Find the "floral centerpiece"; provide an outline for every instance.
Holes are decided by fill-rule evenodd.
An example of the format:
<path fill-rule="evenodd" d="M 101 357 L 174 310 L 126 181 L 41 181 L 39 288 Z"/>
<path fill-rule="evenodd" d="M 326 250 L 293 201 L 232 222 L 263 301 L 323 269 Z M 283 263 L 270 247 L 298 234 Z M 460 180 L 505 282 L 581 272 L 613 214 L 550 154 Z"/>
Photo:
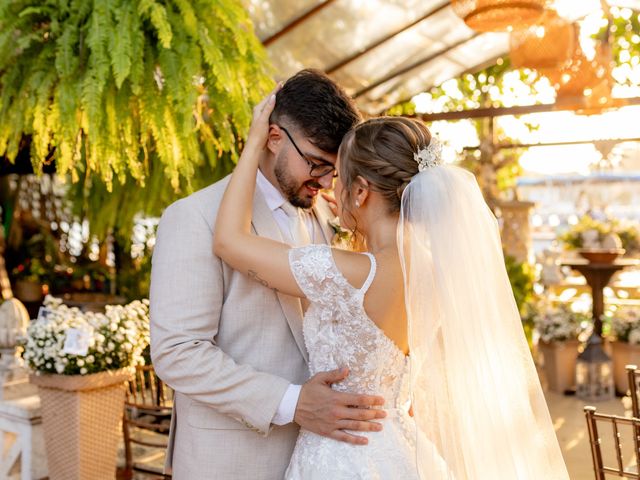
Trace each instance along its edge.
<path fill-rule="evenodd" d="M 552 306 L 545 302 L 540 305 L 531 313 L 535 327 L 542 341 L 547 343 L 574 340 L 585 340 L 593 326 L 589 316 L 585 313 L 573 310 L 569 304 L 561 304 L 556 306 Z"/>
<path fill-rule="evenodd" d="M 15 266 L 11 271 L 11 277 L 14 284 L 14 288 L 16 297 L 26 302 L 40 302 L 42 299 L 42 284 L 47 282 L 47 271 L 45 267 L 38 258 L 27 258 L 22 262 Z"/>
<path fill-rule="evenodd" d="M 640 232 L 637 224 L 627 221 L 623 221 L 616 219 L 608 219 L 605 221 L 598 220 L 586 214 L 572 227 L 560 236 L 560 240 L 565 244 L 566 248 L 570 250 L 591 249 L 602 249 L 609 250 L 624 249 L 627 255 L 633 255 L 640 251 Z"/>
<path fill-rule="evenodd" d="M 619 307 L 614 310 L 610 310 L 602 316 L 602 321 L 610 324 L 610 331 L 615 340 L 636 345 L 640 345 L 640 312 L 638 308 L 624 307 Z"/>
<path fill-rule="evenodd" d="M 40 260 L 36 258 L 28 258 L 21 263 L 15 266 L 11 272 L 15 280 L 21 279 L 35 282 L 39 282 L 46 278 L 46 271 Z"/>
<path fill-rule="evenodd" d="M 571 389 L 575 384 L 576 358 L 577 360 L 579 342 L 586 339 L 592 329 L 592 322 L 587 314 L 573 309 L 571 305 L 565 304 L 554 306 L 542 301 L 532 307 L 529 312 L 540 338 L 537 351 L 540 353 L 548 388 L 553 391 L 561 393 Z"/>
<path fill-rule="evenodd" d="M 629 364 L 640 365 L 640 312 L 637 307 L 625 306 L 617 306 L 619 307 L 609 309 L 602 317 L 603 324 L 610 326 L 610 332 L 612 340 L 611 344 L 611 348 L 613 363 L 613 373 L 616 390 L 621 393 L 625 393 L 628 387 L 627 376 L 625 366 Z"/>
<path fill-rule="evenodd" d="M 118 443 L 121 435 L 120 424 L 123 412 L 126 382 L 131 376 L 135 366 L 144 363 L 142 352 L 149 342 L 149 304 L 147 300 L 135 301 L 125 306 L 107 305 L 105 313 L 83 312 L 77 308 L 64 305 L 60 299 L 47 296 L 37 319 L 29 325 L 24 343 L 24 357 L 29 367 L 37 373 L 31 376 L 31 382 L 37 384 L 41 402 L 44 432 L 50 478 L 114 478 L 116 466 Z"/>
<path fill-rule="evenodd" d="M 83 312 L 77 308 L 64 305 L 61 300 L 48 295 L 45 299 L 43 313 L 28 326 L 23 356 L 30 368 L 38 372 L 68 375 L 87 374 L 130 367 L 144 363 L 142 352 L 149 342 L 149 304 L 147 300 L 135 301 L 125 306 L 115 305 L 107 305 L 105 313 Z"/>

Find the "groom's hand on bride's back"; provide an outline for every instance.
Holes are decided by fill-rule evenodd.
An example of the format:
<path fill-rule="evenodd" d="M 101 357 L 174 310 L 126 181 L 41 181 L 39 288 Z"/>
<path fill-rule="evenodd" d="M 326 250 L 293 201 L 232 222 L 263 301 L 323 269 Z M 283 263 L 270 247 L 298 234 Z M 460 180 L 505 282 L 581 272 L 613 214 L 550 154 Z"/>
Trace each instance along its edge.
<path fill-rule="evenodd" d="M 306 382 L 302 387 L 295 413 L 294 421 L 303 428 L 317 434 L 356 445 L 365 445 L 369 442 L 366 437 L 354 435 L 343 430 L 358 431 L 382 431 L 382 425 L 374 420 L 383 418 L 387 415 L 384 410 L 369 407 L 378 407 L 384 405 L 384 399 L 379 396 L 343 393 L 332 389 L 331 384 L 340 382 L 348 376 L 348 369 L 344 368 L 338 370 L 318 373 Z"/>

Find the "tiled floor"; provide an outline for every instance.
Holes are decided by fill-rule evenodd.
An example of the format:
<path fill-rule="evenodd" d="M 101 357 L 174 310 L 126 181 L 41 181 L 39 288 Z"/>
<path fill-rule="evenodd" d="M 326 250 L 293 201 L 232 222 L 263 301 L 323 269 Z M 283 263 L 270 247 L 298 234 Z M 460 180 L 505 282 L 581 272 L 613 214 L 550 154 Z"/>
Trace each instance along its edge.
<path fill-rule="evenodd" d="M 574 396 L 567 396 L 551 392 L 546 392 L 546 398 L 554 425 L 571 480 L 593 480 L 594 476 L 583 409 L 587 402 L 582 401 Z M 134 459 L 138 462 L 153 466 L 160 471 L 164 462 L 164 452 L 156 449 L 134 446 Z M 630 412 L 622 398 L 616 398 L 605 402 L 594 404 L 599 412 L 628 416 Z M 629 436 L 631 432 L 627 430 L 620 430 L 623 436 L 623 449 L 625 465 L 630 465 L 634 463 L 633 449 Z M 612 458 L 612 441 L 613 436 L 611 430 L 601 429 L 601 434 L 607 443 L 603 446 L 606 457 Z M 135 472 L 133 480 L 161 480 L 162 476 Z M 124 450 L 121 445 L 119 453 L 119 465 L 124 466 Z M 125 478 L 119 474 L 118 480 Z"/>
<path fill-rule="evenodd" d="M 585 417 L 583 409 L 588 403 L 573 396 L 566 396 L 547 391 L 546 395 L 547 401 L 571 480 L 593 480 L 594 476 Z M 624 416 L 627 412 L 621 398 L 615 399 L 603 402 L 590 404 L 596 407 L 599 412 Z M 623 455 L 624 460 L 627 465 L 634 462 L 633 450 L 629 435 L 632 432 L 623 430 Z M 613 445 L 610 441 L 612 434 L 602 429 L 601 433 L 607 442 L 603 446 L 606 455 L 605 461 L 612 456 L 609 448 Z"/>
<path fill-rule="evenodd" d="M 594 477 L 585 418 L 582 408 L 587 404 L 574 396 L 567 396 L 550 392 L 546 392 L 547 401 L 571 480 L 592 480 Z M 162 452 L 147 450 L 138 447 L 134 452 L 136 459 L 161 467 L 164 457 Z M 626 412 L 622 399 L 618 398 L 612 400 L 596 404 L 598 411 L 624 416 Z M 135 473 L 134 480 L 155 480 L 163 478 L 157 475 L 149 475 L 141 473 Z M 625 454 L 624 459 L 627 464 L 635 459 L 632 455 L 632 448 L 625 448 Z M 123 463 L 123 452 L 121 452 L 121 463 Z M 630 446 L 628 441 L 626 447 Z"/>

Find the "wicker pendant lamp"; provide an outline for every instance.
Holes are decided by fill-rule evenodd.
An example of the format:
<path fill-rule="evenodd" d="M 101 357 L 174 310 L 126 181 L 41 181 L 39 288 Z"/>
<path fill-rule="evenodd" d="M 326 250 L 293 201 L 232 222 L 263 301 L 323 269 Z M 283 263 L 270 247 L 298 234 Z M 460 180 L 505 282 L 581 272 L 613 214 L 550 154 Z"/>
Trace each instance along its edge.
<path fill-rule="evenodd" d="M 510 56 L 512 65 L 517 68 L 523 67 L 537 69 L 557 69 L 570 60 L 575 48 L 574 28 L 570 22 L 559 16 L 555 10 L 547 10 L 536 24 L 528 28 L 514 31 L 510 35 Z"/>
<path fill-rule="evenodd" d="M 523 0 L 519 1 L 511 0 L 452 0 L 452 6 L 455 13 L 462 18 L 469 27 L 479 32 L 508 31 L 525 28 L 534 24 L 539 20 L 545 9 L 546 0 Z"/>
<path fill-rule="evenodd" d="M 596 58 L 593 63 L 597 63 L 598 82 L 591 88 L 584 91 L 584 108 L 577 111 L 578 114 L 590 115 L 601 113 L 605 110 L 616 107 L 615 103 L 612 96 L 614 81 L 612 74 L 613 64 L 613 59 L 610 45 L 607 41 L 598 46 Z M 620 99 L 617 106 L 621 106 L 624 102 Z"/>
<path fill-rule="evenodd" d="M 597 86 L 602 79 L 604 72 L 597 60 L 589 61 L 580 50 L 565 67 L 561 68 L 557 80 L 554 84 L 558 98 L 571 97 L 581 97 Z"/>
<path fill-rule="evenodd" d="M 582 98 L 586 90 L 593 89 L 603 77 L 604 72 L 598 63 L 597 59 L 589 60 L 584 54 L 580 46 L 579 39 L 579 27 L 576 23 L 572 25 L 573 35 L 573 52 L 568 61 L 556 68 L 538 68 L 539 71 L 548 78 L 556 90 L 558 98 Z"/>
<path fill-rule="evenodd" d="M 597 114 L 601 113 L 605 110 L 625 105 L 626 101 L 622 99 L 618 99 L 614 101 L 612 94 L 613 87 L 615 83 L 612 73 L 614 66 L 611 30 L 613 23 L 613 19 L 607 3 L 603 0 L 601 0 L 603 11 L 608 21 L 606 30 L 601 40 L 596 49 L 596 55 L 594 60 L 597 64 L 598 81 L 593 88 L 584 91 L 584 103 L 585 107 L 576 113 L 586 115 Z"/>
<path fill-rule="evenodd" d="M 604 0 L 601 7 L 608 20 L 607 28 L 597 44 L 594 60 L 587 59 L 580 47 L 578 26 L 574 24 L 574 51 L 571 59 L 558 69 L 543 69 L 542 73 L 546 75 L 554 86 L 557 93 L 557 99 L 571 102 L 575 102 L 576 113 L 588 115 L 596 114 L 620 104 L 620 100 L 614 102 L 612 95 L 614 80 L 612 76 L 613 60 L 610 29 L 613 23 L 608 6 Z"/>

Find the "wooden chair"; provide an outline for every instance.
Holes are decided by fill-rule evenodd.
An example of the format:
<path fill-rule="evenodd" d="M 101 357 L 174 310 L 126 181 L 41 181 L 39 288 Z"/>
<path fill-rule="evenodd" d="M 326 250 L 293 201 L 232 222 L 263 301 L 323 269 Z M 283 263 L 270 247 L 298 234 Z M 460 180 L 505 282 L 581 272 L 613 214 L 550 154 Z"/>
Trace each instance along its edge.
<path fill-rule="evenodd" d="M 596 413 L 596 408 L 592 406 L 585 406 L 584 411 L 586 416 L 587 426 L 595 475 L 595 480 L 606 480 L 606 475 L 615 475 L 622 478 L 640 479 L 640 475 L 638 466 L 640 454 L 640 437 L 638 433 L 640 430 L 640 418 L 629 418 L 613 415 Z M 598 423 L 603 423 L 610 424 L 612 429 L 612 441 L 616 459 L 616 467 L 605 466 L 602 453 L 603 447 L 603 439 L 600 435 L 598 428 Z M 624 425 L 630 426 L 630 436 L 633 437 L 636 466 L 631 468 L 625 468 L 622 456 L 622 439 L 623 437 L 620 426 Z"/>
<path fill-rule="evenodd" d="M 131 478 L 134 470 L 158 475 L 167 478 L 172 478 L 167 475 L 163 475 L 161 470 L 145 464 L 134 462 L 132 448 L 134 444 L 161 449 L 166 449 L 171 419 L 173 396 L 173 391 L 159 379 L 151 365 L 136 367 L 135 377 L 129 381 L 127 386 L 123 419 L 123 429 L 125 453 L 125 468 L 122 473 L 125 478 Z"/>
<path fill-rule="evenodd" d="M 632 407 L 632 415 L 636 418 L 640 418 L 640 410 L 638 394 L 640 390 L 640 371 L 636 365 L 629 364 L 625 366 L 627 371 L 628 381 Z"/>

